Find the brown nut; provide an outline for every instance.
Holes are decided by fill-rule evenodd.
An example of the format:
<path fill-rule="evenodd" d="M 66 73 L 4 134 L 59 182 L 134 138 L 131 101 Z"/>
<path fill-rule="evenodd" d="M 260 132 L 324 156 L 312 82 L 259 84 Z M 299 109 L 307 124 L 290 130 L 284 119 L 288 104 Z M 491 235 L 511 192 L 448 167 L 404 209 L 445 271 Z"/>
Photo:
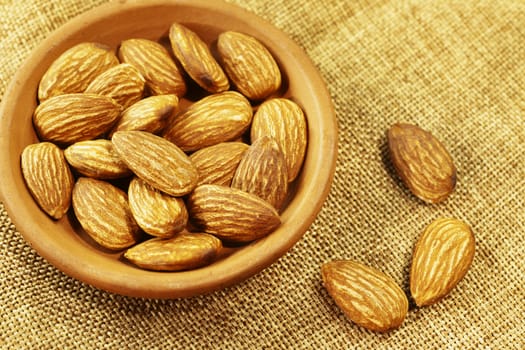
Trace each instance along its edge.
<path fill-rule="evenodd" d="M 255 195 L 236 189 L 224 186 L 206 184 L 198 186 L 190 195 L 187 203 L 191 221 L 197 229 L 214 235 L 223 240 L 230 242 L 249 242 L 267 235 L 280 225 L 280 217 L 276 210 L 268 203 Z"/>
<path fill-rule="evenodd" d="M 161 271 L 177 271 L 193 269 L 207 265 L 214 261 L 222 248 L 222 244 L 219 239 L 209 234 L 203 233 L 183 233 L 168 239 L 154 238 L 138 244 L 125 252 L 124 257 L 136 265 L 145 269 Z"/>
<path fill-rule="evenodd" d="M 376 269 L 357 262 L 346 260 L 336 260 L 324 264 L 321 269 L 323 282 L 329 294 L 347 317 L 358 325 L 373 331 L 384 332 L 397 328 L 403 323 L 408 311 L 408 300 L 404 292 L 394 281 L 391 277 Z"/>
<path fill-rule="evenodd" d="M 238 91 L 251 100 L 262 100 L 275 93 L 281 87 L 281 73 L 275 60 L 269 51 L 260 41 L 253 37 L 243 33 L 232 31 L 228 31 L 220 34 L 217 43 L 217 48 L 220 55 L 222 63 L 227 74 L 235 85 Z"/>
<path fill-rule="evenodd" d="M 173 53 L 189 76 L 200 86 L 205 90 L 211 93 L 217 93 L 225 91 L 229 89 L 229 82 L 226 75 L 211 53 L 208 47 L 197 34 L 185 26 L 178 23 L 173 23 L 170 28 L 169 33 L 169 37 Z"/>
<path fill-rule="evenodd" d="M 134 219 L 128 204 L 128 198 L 125 192 L 105 181 L 85 177 L 81 177 L 77 181 L 73 189 L 72 204 L 76 216 L 82 227 L 91 238 L 99 244 L 104 247 L 111 250 L 120 250 L 131 246 L 138 242 L 139 234 L 139 227 Z"/>
<path fill-rule="evenodd" d="M 391 126 L 387 133 L 389 150 L 395 170 L 403 182 L 415 196 L 429 203 L 438 203 L 443 201 L 453 192 L 456 182 L 456 169 L 450 155 L 441 142 L 428 132 L 415 125 L 404 123 L 398 123 Z"/>
<path fill-rule="evenodd" d="M 119 64 L 119 61 L 115 54 L 108 46 L 99 43 L 86 42 L 75 45 L 60 55 L 50 66 L 43 76 L 39 84 L 38 91 L 38 96 L 40 103 L 54 96 L 72 93 L 82 93 L 94 78 L 108 69 Z"/>
<path fill-rule="evenodd" d="M 117 153 L 126 165 L 139 177 L 155 188 L 173 196 L 182 196 L 191 192 L 197 184 L 198 180 L 198 172 L 187 155 L 178 147 L 169 141 L 159 136 L 143 131 L 118 131 L 113 134 L 112 139 L 113 146 Z"/>
<path fill-rule="evenodd" d="M 60 219 L 69 209 L 71 202 L 71 196 L 74 183 L 74 179 L 65 158 L 62 150 L 54 144 L 47 142 L 39 142 L 25 147 L 21 155 L 21 167 L 23 176 L 27 186 L 31 194 L 41 209 L 54 219 Z"/>
<path fill-rule="evenodd" d="M 428 225 L 419 239 L 414 250 L 410 275 L 410 288 L 412 296 L 418 306 L 434 304 L 450 293 L 469 270 L 475 254 L 475 240 L 472 230 L 467 224 L 460 220 L 452 218 L 440 218 Z"/>

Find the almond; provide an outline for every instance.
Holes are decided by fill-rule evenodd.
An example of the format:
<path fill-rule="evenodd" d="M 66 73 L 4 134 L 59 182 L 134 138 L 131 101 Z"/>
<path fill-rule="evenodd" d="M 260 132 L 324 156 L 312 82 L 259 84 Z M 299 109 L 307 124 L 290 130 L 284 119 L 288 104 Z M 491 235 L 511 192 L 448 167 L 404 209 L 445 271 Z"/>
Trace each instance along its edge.
<path fill-rule="evenodd" d="M 218 52 L 220 56 L 222 64 L 228 76 L 234 84 L 239 92 L 252 100 L 261 100 L 266 98 L 277 91 L 281 85 L 281 73 L 275 60 L 269 51 L 260 41 L 253 37 L 239 32 L 231 31 L 220 33 L 217 43 Z"/>
<path fill-rule="evenodd" d="M 71 201 L 71 195 L 74 183 L 74 179 L 61 149 L 52 143 L 46 142 L 36 143 L 25 147 L 21 155 L 21 167 L 24 180 L 31 194 L 41 209 L 54 219 L 60 219 L 68 211 Z"/>
<path fill-rule="evenodd" d="M 145 98 L 137 102 L 125 110 L 124 111 L 114 127 L 112 133 L 116 131 L 128 131 L 132 130 L 147 131 L 155 134 L 159 133 L 163 130 L 167 123 L 177 111 L 179 100 L 176 95 L 158 95 Z"/>
<path fill-rule="evenodd" d="M 251 137 L 252 143 L 262 136 L 270 136 L 274 138 L 283 152 L 286 161 L 288 172 L 288 181 L 291 182 L 297 178 L 303 163 L 307 146 L 307 125 L 304 113 L 299 105 L 289 99 L 281 98 L 274 98 L 266 101 L 259 106 L 253 118 L 251 129 Z"/>
<path fill-rule="evenodd" d="M 108 96 L 112 98 L 125 109 L 126 108 L 138 101 L 143 97 L 145 84 L 145 79 L 135 67 L 127 63 L 123 63 L 108 69 L 95 78 L 88 86 L 84 92 L 87 93 L 98 94 Z"/>
<path fill-rule="evenodd" d="M 138 225 L 147 233 L 153 236 L 167 238 L 171 237 L 185 228 L 188 221 L 188 214 L 183 200 L 180 198 L 173 197 L 159 191 L 140 179 L 135 177 L 129 184 L 128 195 L 131 211 Z"/>
<path fill-rule="evenodd" d="M 85 176 L 100 179 L 116 179 L 130 176 L 131 172 L 124 162 L 120 158 L 114 150 L 111 141 L 104 139 L 97 139 L 77 142 L 71 145 L 64 150 L 64 154 L 67 161 L 77 172 Z"/>
<path fill-rule="evenodd" d="M 112 250 L 120 250 L 131 246 L 135 244 L 139 237 L 139 228 L 134 219 L 128 204 L 128 199 L 125 192 L 107 182 L 95 179 L 84 177 L 80 177 L 77 181 L 73 189 L 72 202 L 75 214 L 82 227 L 93 240 L 105 248 Z"/>
<path fill-rule="evenodd" d="M 418 306 L 422 306 L 434 304 L 450 293 L 466 274 L 472 263 L 475 252 L 475 240 L 472 230 L 467 224 L 460 220 L 452 218 L 440 218 L 428 225 L 419 239 L 414 249 L 410 274 L 410 288 L 412 296 Z"/>
<path fill-rule="evenodd" d="M 204 184 L 195 188 L 188 198 L 187 204 L 191 222 L 197 229 L 214 235 L 228 242 L 249 242 L 268 235 L 280 225 L 280 217 L 276 210 L 268 203 L 255 195 L 236 189 L 224 186 Z"/>
<path fill-rule="evenodd" d="M 68 145 L 80 141 L 89 140 L 99 137 L 110 129 L 121 113 L 122 107 L 110 97 L 100 95 L 79 93 L 77 94 L 66 94 L 53 97 L 40 104 L 35 110 L 33 117 L 33 123 L 36 131 L 39 137 L 42 141 L 48 141 L 62 145 Z"/>
<path fill-rule="evenodd" d="M 358 325 L 373 331 L 384 332 L 397 328 L 402 324 L 408 311 L 408 301 L 406 295 L 391 277 L 376 269 L 357 262 L 346 260 L 335 260 L 322 265 L 321 270 L 324 285 L 330 295 L 338 306 L 348 318 Z"/>
<path fill-rule="evenodd" d="M 217 93 L 225 91 L 229 89 L 229 82 L 226 75 L 211 53 L 206 43 L 194 32 L 185 26 L 178 23 L 173 23 L 170 28 L 169 33 L 169 37 L 173 53 L 189 76 L 200 86 L 205 90 L 211 93 Z"/>
<path fill-rule="evenodd" d="M 210 146 L 199 150 L 190 155 L 190 158 L 197 169 L 199 174 L 199 178 L 198 185 L 205 184 L 212 184 L 230 186 L 235 172 L 243 155 L 249 147 L 246 143 L 240 142 L 224 142 L 216 145 Z"/>
<path fill-rule="evenodd" d="M 112 141 L 114 147 L 117 153 L 127 166 L 140 178 L 155 188 L 173 196 L 182 196 L 191 192 L 198 182 L 198 172 L 187 155 L 178 147 L 169 141 L 159 136 L 143 131 L 118 131 L 113 134 Z"/>
<path fill-rule="evenodd" d="M 94 78 L 108 69 L 119 64 L 119 61 L 114 52 L 107 46 L 99 43 L 86 42 L 75 45 L 63 53 L 52 63 L 43 76 L 38 87 L 38 97 L 41 102 L 57 95 L 83 92 Z"/>
<path fill-rule="evenodd" d="M 248 100 L 238 92 L 229 91 L 221 93 L 207 96 L 196 102 L 188 108 L 175 116 L 173 121 L 166 129 L 164 137 L 177 145 L 184 151 L 193 151 L 220 143 L 237 139 L 249 128 L 253 114 L 251 106 Z"/>
<path fill-rule="evenodd" d="M 267 201 L 278 210 L 280 210 L 286 198 L 288 189 L 288 181 L 287 166 L 282 152 L 279 146 L 275 140 L 268 136 L 264 136 L 255 141 L 244 154 L 237 168 L 232 181 L 231 186 L 253 194 Z"/>
<path fill-rule="evenodd" d="M 159 43 L 146 39 L 135 38 L 122 41 L 118 53 L 118 55 L 121 61 L 132 65 L 138 69 L 146 81 L 146 85 L 150 94 L 155 95 L 173 94 L 179 97 L 185 95 L 187 88 L 183 77 L 179 69 L 166 48 Z"/>
<path fill-rule="evenodd" d="M 211 235 L 204 233 L 187 233 L 180 234 L 168 239 L 154 238 L 141 243 L 129 249 L 125 252 L 124 257 L 136 265 L 144 269 L 166 271 L 176 271 L 193 269 L 207 265 L 214 261 L 222 248 L 222 244 L 219 239 Z"/>
<path fill-rule="evenodd" d="M 428 203 L 438 203 L 443 201 L 453 192 L 456 182 L 456 169 L 453 163 L 451 156 L 441 142 L 430 133 L 415 125 L 404 123 L 398 123 L 391 126 L 387 134 L 389 150 L 394 167 L 397 173 L 403 182 L 415 196 Z"/>

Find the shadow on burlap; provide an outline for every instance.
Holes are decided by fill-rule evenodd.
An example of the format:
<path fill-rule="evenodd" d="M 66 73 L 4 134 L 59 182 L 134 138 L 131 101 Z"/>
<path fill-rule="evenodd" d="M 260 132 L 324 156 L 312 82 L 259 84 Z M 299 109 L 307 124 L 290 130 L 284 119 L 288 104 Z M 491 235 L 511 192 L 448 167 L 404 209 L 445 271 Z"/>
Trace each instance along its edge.
<path fill-rule="evenodd" d="M 103 292 L 70 278 L 45 262 L 24 242 L 2 206 L 0 220 L 0 263 L 1 279 L 0 348 L 123 348 L 322 349 L 521 349 L 525 348 L 525 294 L 522 283 L 525 278 L 525 161 L 525 44 L 525 3 L 511 0 L 483 1 L 391 1 L 381 0 L 288 2 L 284 1 L 234 0 L 239 5 L 253 11 L 286 32 L 304 48 L 323 75 L 332 94 L 340 129 L 338 162 L 332 191 L 318 218 L 301 241 L 274 265 L 243 283 L 213 294 L 182 300 L 150 300 L 129 298 Z M 321 285 L 319 269 L 321 263 L 337 258 L 353 259 L 385 271 L 408 292 L 408 273 L 412 249 L 423 228 L 439 216 L 453 216 L 470 223 L 476 236 L 477 252 L 471 270 L 452 293 L 440 303 L 426 308 L 412 307 L 401 329 L 385 334 L 374 334 L 354 325 L 337 308 Z M 387 128 L 398 120 L 418 124 L 441 140 L 452 154 L 459 173 L 456 191 L 444 204 L 426 205 L 411 195 L 393 173 L 384 142 Z M 1 95 L 24 58 L 49 32 L 80 13 L 105 1 L 37 0 L 33 2 L 4 1 L 0 6 L 0 78 Z"/>

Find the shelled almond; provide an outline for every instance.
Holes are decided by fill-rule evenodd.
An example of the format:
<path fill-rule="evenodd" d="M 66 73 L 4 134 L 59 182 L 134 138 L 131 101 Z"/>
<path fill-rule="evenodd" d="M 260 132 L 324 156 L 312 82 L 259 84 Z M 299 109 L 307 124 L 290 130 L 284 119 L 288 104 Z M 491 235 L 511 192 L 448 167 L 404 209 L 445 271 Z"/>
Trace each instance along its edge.
<path fill-rule="evenodd" d="M 110 97 L 102 95 L 80 93 L 58 95 L 50 98 L 41 103 L 35 110 L 33 117 L 33 123 L 40 140 L 52 142 L 59 145 L 68 145 L 76 142 L 94 139 L 101 136 L 108 131 L 119 117 L 123 108 L 114 100 Z"/>
<path fill-rule="evenodd" d="M 108 69 L 119 64 L 119 60 L 109 46 L 100 43 L 84 42 L 73 46 L 65 52 L 52 63 L 40 81 L 38 89 L 38 96 L 40 103 L 54 96 L 71 93 L 77 93 L 84 92 L 87 87 L 92 81 L 97 76 Z"/>
<path fill-rule="evenodd" d="M 120 189 L 105 181 L 84 177 L 80 177 L 76 182 L 72 194 L 72 204 L 76 217 L 87 234 L 103 247 L 112 250 L 120 250 L 131 246 L 138 242 L 140 233 L 139 228 L 130 210 L 127 194 Z"/>
<path fill-rule="evenodd" d="M 104 95 L 112 98 L 124 109 L 141 100 L 143 96 L 145 87 L 145 79 L 135 67 L 127 63 L 123 63 L 110 68 L 93 79 L 84 92 L 93 94 Z"/>
<path fill-rule="evenodd" d="M 393 279 L 384 273 L 372 267 L 350 260 L 335 260 L 324 264 L 321 268 L 322 279 L 325 287 L 336 303 L 348 318 L 359 325 L 373 331 L 385 332 L 397 328 L 403 323 L 408 311 L 408 300 L 402 289 L 397 285 Z"/>
<path fill-rule="evenodd" d="M 21 169 L 28 188 L 33 197 L 39 206 L 50 216 L 55 219 L 59 219 L 66 214 L 69 209 L 71 202 L 71 196 L 74 183 L 74 179 L 66 161 L 62 150 L 54 144 L 47 142 L 41 142 L 26 147 L 21 154 Z"/>
<path fill-rule="evenodd" d="M 79 173 L 88 177 L 107 180 L 127 177 L 131 175 L 131 171 L 118 155 L 115 151 L 111 141 L 106 139 L 97 139 L 77 142 L 71 145 L 64 150 L 64 155 L 67 161 L 72 168 Z"/>
<path fill-rule="evenodd" d="M 415 196 L 429 203 L 438 203 L 443 201 L 451 194 L 455 187 L 456 183 L 456 169 L 451 156 L 447 150 L 441 142 L 429 132 L 424 130 L 416 125 L 405 123 L 396 123 L 390 127 L 387 134 L 388 138 L 388 145 L 394 167 L 401 179 Z"/>
<path fill-rule="evenodd" d="M 278 94 L 283 76 L 270 51 L 258 40 L 244 33 L 226 32 L 216 38 L 222 43 L 217 53 L 188 26 L 174 22 L 167 30 L 167 36 L 158 40 L 131 38 L 122 41 L 116 51 L 102 43 L 79 43 L 58 57 L 43 76 L 38 92 L 39 104 L 34 111 L 33 125 L 40 142 L 27 147 L 22 156 L 23 175 L 30 191 L 37 202 L 49 216 L 59 220 L 68 210 L 72 201 L 73 212 L 84 231 L 101 247 L 122 252 L 124 257 L 139 268 L 176 271 L 201 267 L 214 261 L 225 244 L 241 245 L 271 234 L 281 223 L 280 212 L 289 196 L 287 188 L 302 167 L 307 141 L 306 119 L 299 105 Z M 264 102 L 271 97 L 275 99 L 276 108 L 264 107 Z M 259 109 L 261 120 L 254 131 L 253 116 Z M 281 125 L 284 115 L 290 120 Z M 40 154 L 37 149 L 50 150 Z"/>
<path fill-rule="evenodd" d="M 425 228 L 414 249 L 410 274 L 410 291 L 417 305 L 422 306 L 434 304 L 446 296 L 459 282 L 466 274 L 473 260 L 475 252 L 475 239 L 471 228 L 463 221 L 453 218 L 438 218 Z"/>

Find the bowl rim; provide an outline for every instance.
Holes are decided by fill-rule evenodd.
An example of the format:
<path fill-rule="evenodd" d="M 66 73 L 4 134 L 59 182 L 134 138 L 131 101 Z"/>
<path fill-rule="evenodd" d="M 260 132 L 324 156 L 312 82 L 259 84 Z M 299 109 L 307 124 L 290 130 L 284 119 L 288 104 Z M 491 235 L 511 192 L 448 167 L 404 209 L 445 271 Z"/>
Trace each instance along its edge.
<path fill-rule="evenodd" d="M 0 173 L 3 179 L 0 185 L 0 199 L 13 223 L 24 239 L 41 257 L 67 275 L 94 287 L 117 294 L 135 297 L 170 299 L 206 294 L 240 282 L 260 272 L 282 256 L 304 235 L 316 218 L 329 193 L 336 169 L 338 130 L 336 115 L 330 94 L 320 73 L 302 48 L 285 33 L 257 15 L 241 7 L 221 1 L 191 0 L 159 0 L 149 1 L 135 0 L 105 3 L 75 17 L 54 31 L 35 47 L 14 75 L 6 90 L 0 106 L 0 149 L 10 149 L 11 131 L 14 126 L 16 102 L 22 94 L 23 82 L 29 79 L 31 70 L 21 69 L 32 62 L 41 62 L 55 44 L 64 40 L 64 33 L 75 31 L 78 26 L 92 24 L 115 15 L 122 11 L 129 11 L 152 6 L 190 6 L 241 18 L 254 27 L 264 28 L 265 38 L 272 38 L 280 48 L 287 50 L 287 56 L 310 71 L 309 82 L 315 89 L 317 112 L 323 113 L 319 130 L 309 128 L 308 140 L 315 137 L 319 145 L 315 149 L 308 147 L 305 161 L 313 168 L 311 179 L 299 179 L 303 184 L 282 214 L 282 224 L 274 233 L 242 248 L 242 254 L 235 253 L 216 263 L 200 269 L 174 273 L 181 278 L 168 278 L 171 273 L 148 271 L 144 274 L 153 285 L 142 284 L 127 280 L 119 271 L 113 272 L 106 268 L 102 270 L 94 267 L 108 262 L 104 256 L 86 255 L 87 263 L 65 247 L 60 245 L 60 239 L 47 240 L 43 229 L 28 220 L 36 204 L 23 200 L 28 197 L 17 194 L 16 178 L 21 176 L 20 168 L 12 167 L 21 156 L 12 154 L 0 158 Z M 246 256 L 252 257 L 250 263 L 246 263 Z"/>

